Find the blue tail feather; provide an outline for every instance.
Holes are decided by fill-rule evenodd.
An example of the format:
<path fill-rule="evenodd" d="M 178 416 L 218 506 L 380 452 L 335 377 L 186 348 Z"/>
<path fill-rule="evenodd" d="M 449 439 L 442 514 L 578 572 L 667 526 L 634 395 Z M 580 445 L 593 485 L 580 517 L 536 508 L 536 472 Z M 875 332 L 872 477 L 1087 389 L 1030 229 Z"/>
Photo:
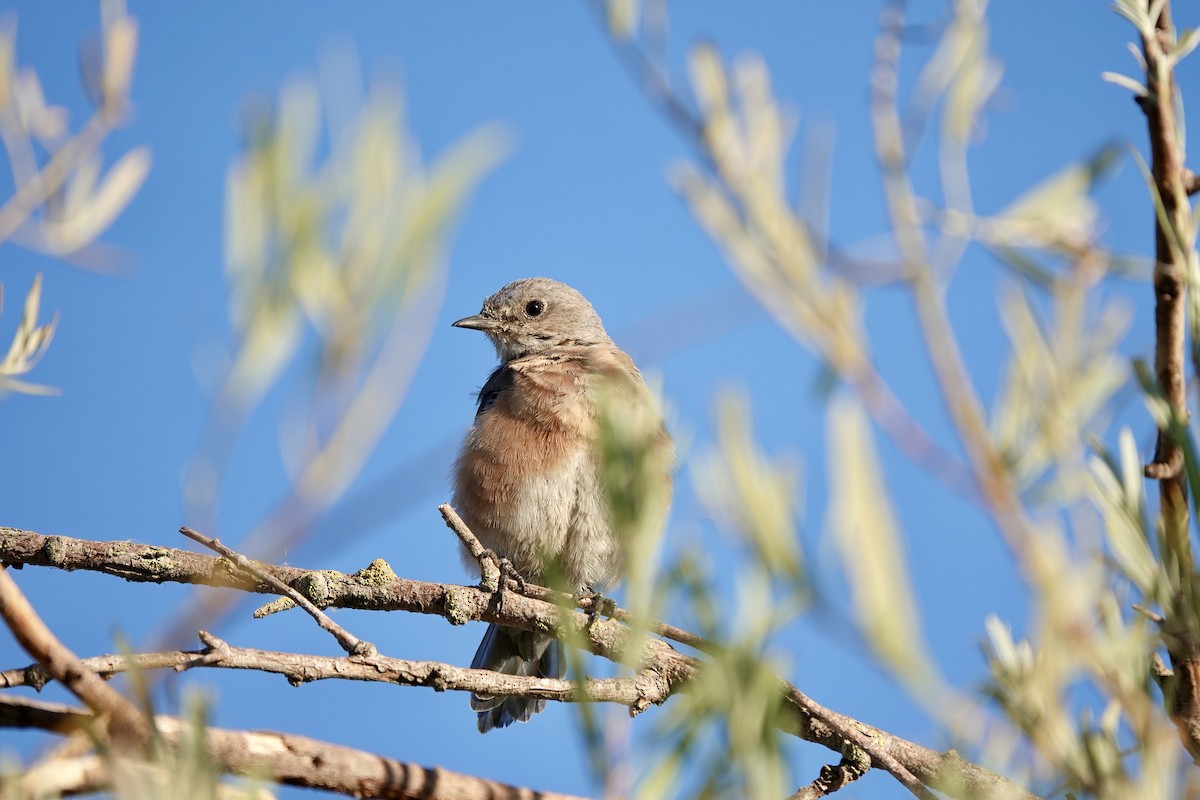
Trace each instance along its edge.
<path fill-rule="evenodd" d="M 490 624 L 471 663 L 472 668 L 493 670 L 502 674 L 556 678 L 565 677 L 565 660 L 560 641 L 546 635 Z M 503 728 L 517 721 L 526 722 L 546 707 L 546 701 L 542 699 L 508 696 L 493 696 L 472 693 L 470 707 L 477 712 L 477 727 L 482 734 L 494 728 Z"/>

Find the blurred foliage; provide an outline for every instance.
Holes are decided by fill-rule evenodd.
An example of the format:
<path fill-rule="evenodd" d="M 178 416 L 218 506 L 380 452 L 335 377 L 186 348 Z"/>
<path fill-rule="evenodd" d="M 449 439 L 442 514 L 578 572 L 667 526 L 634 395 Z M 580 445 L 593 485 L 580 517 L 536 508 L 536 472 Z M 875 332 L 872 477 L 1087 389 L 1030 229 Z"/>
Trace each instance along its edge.
<path fill-rule="evenodd" d="M 134 757 L 119 753 L 87 729 L 73 732 L 65 745 L 22 773 L 3 765 L 0 769 L 0 795 L 7 800 L 56 800 L 60 797 L 79 794 L 76 782 L 80 775 L 86 775 L 88 784 L 97 789 L 109 789 L 111 796 L 129 800 L 274 800 L 275 796 L 259 778 L 228 777 L 215 765 L 207 749 L 205 735 L 209 722 L 209 704 L 201 695 L 189 692 L 182 700 L 183 713 L 179 718 L 156 717 L 157 728 L 144 756 Z M 80 755 L 94 748 L 94 755 Z"/>
<path fill-rule="evenodd" d="M 31 394 L 57 394 L 57 389 L 21 381 L 17 376 L 26 374 L 37 364 L 51 342 L 57 322 L 57 314 L 48 324 L 38 325 L 42 280 L 40 272 L 36 277 L 26 297 L 23 313 L 6 356 L 0 363 L 0 395 L 10 391 Z M 0 300 L 4 294 L 0 285 Z"/>
<path fill-rule="evenodd" d="M 886 3 L 871 81 L 877 156 L 897 249 L 956 440 L 916 464 L 939 476 L 954 472 L 932 462 L 960 449 L 966 453 L 973 496 L 991 516 L 1025 578 L 1031 615 L 1024 621 L 987 620 L 985 654 L 991 678 L 976 699 L 943 685 L 904 564 L 905 533 L 888 500 L 888 477 L 873 441 L 878 430 L 909 454 L 894 408 L 880 401 L 888 386 L 872 366 L 863 313 L 866 298 L 833 268 L 823 226 L 827 211 L 793 205 L 787 180 L 797 117 L 774 97 L 767 65 L 753 53 L 726 62 L 714 44 L 697 45 L 688 56 L 691 99 L 673 84 L 667 109 L 694 108 L 696 160 L 676 166 L 670 175 L 695 217 L 751 291 L 787 330 L 821 359 L 844 387 L 832 390 L 826 434 L 831 492 L 826 531 L 836 548 L 854 625 L 873 659 L 924 707 L 965 755 L 1052 796 L 1170 798 L 1188 792 L 1190 759 L 1178 741 L 1154 678 L 1165 641 L 1159 625 L 1177 593 L 1195 592 L 1159 527 L 1132 433 L 1107 431 L 1117 394 L 1130 385 L 1131 362 L 1121 351 L 1131 312 L 1103 296 L 1108 275 L 1146 275 L 1145 260 L 1106 252 L 1097 238 L 1103 216 L 1091 192 L 1119 154 L 1112 144 L 1063 169 L 989 217 L 974 211 L 968 155 L 1003 72 L 989 51 L 985 1 L 954 0 L 926 59 L 905 91 L 898 62 L 908 52 L 903 3 Z M 775 796 L 790 778 L 773 736 L 743 737 L 748 727 L 758 730 L 777 686 L 756 679 L 758 666 L 786 661 L 771 636 L 800 612 L 813 582 L 801 543 L 794 473 L 766 461 L 746 429 L 747 402 L 722 402 L 717 429 L 718 451 L 695 466 L 697 496 L 719 526 L 744 544 L 736 610 L 717 607 L 711 567 L 689 554 L 666 568 L 704 634 L 730 648 L 701 673 L 703 689 L 674 698 L 641 789 L 649 796 Z M 1001 390 L 990 403 L 976 396 L 945 307 L 947 289 L 963 256 L 991 252 L 1012 270 L 997 294 L 999 316 L 1009 344 Z M 613 43 L 661 82 L 664 76 L 633 4 L 609 0 L 607 22 Z M 1189 423 L 1170 414 L 1148 373 L 1144 384 L 1153 419 L 1184 441 L 1189 477 L 1198 475 Z M 936 185 L 920 187 L 910 164 L 924 137 L 937 154 Z M 1151 37 L 1157 11 L 1136 0 L 1120 0 L 1114 8 Z M 1195 266 L 1195 231 L 1170 226 L 1171 243 Z M 1174 66 L 1200 39 L 1188 30 L 1164 45 Z M 1166 623 L 1186 637 L 1199 634 L 1194 613 Z M 1105 76 L 1141 95 L 1156 80 Z M 799 173 L 809 181 L 821 180 L 819 165 L 803 162 Z M 899 410 L 927 420 L 928 408 Z M 1193 266 L 1189 296 L 1198 296 Z"/>
<path fill-rule="evenodd" d="M 17 23 L 14 15 L 0 21 L 0 139 L 4 143 L 14 194 L 0 205 L 0 245 L 9 242 L 83 266 L 104 267 L 104 254 L 89 247 L 109 228 L 139 190 L 149 171 L 152 158 L 147 147 L 135 147 L 105 170 L 101 150 L 102 142 L 126 117 L 139 34 L 136 21 L 125 13 L 122 0 L 105 0 L 101 4 L 102 27 L 99 44 L 85 43 L 82 49 L 83 79 L 94 108 L 90 118 L 72 133 L 66 108 L 47 104 L 38 74 L 33 68 L 17 66 Z M 57 319 L 37 326 L 42 282 L 39 274 L 26 296 L 25 310 L 0 371 L 0 397 L 7 393 L 56 394 L 54 389 L 16 379 L 34 368 L 51 342 Z"/>
<path fill-rule="evenodd" d="M 869 293 L 832 268 L 824 209 L 798 205 L 788 184 L 799 117 L 775 96 L 765 60 L 751 53 L 728 60 L 713 43 L 694 46 L 687 57 L 688 91 L 674 86 L 665 49 L 666 3 L 601 0 L 602 19 L 614 43 L 650 72 L 647 86 L 693 139 L 697 157 L 673 167 L 669 178 L 702 228 L 764 308 L 835 375 L 826 423 L 830 495 L 824 531 L 838 555 L 836 576 L 817 575 L 805 546 L 798 468 L 755 442 L 750 401 L 729 395 L 717 406 L 717 448 L 696 461 L 694 491 L 740 558 L 732 576 L 691 547 L 660 568 L 655 536 L 665 496 L 653 479 L 668 456 L 644 421 L 601 413 L 604 474 L 614 522 L 630 552 L 629 604 L 638 635 L 674 593 L 699 634 L 716 643 L 694 682 L 658 715 L 633 796 L 784 797 L 800 783 L 781 724 L 778 678 L 792 667 L 779 634 L 806 614 L 823 613 L 854 631 L 866 657 L 906 691 L 964 756 L 1016 778 L 1045 796 L 1168 799 L 1198 794 L 1194 769 L 1169 716 L 1173 679 L 1162 664 L 1167 643 L 1200 638 L 1191 542 L 1171 539 L 1148 492 L 1134 433 L 1110 430 L 1113 400 L 1129 383 L 1131 363 L 1121 350 L 1130 315 L 1103 294 L 1106 278 L 1138 269 L 1103 247 L 1094 187 L 1116 157 L 1109 146 L 1056 172 L 989 216 L 975 211 L 968 157 L 1004 72 L 990 52 L 985 0 L 954 0 L 920 69 L 904 84 L 898 60 L 909 53 L 902 2 L 886 2 L 870 83 L 875 152 L 904 288 L 910 293 L 944 409 L 904 409 L 873 364 L 865 317 Z M 226 232 L 232 345 L 214 393 L 212 421 L 188 483 L 194 508 L 212 509 L 235 432 L 271 392 L 297 373 L 296 404 L 281 435 L 294 493 L 280 508 L 317 513 L 342 495 L 397 410 L 429 329 L 443 275 L 445 237 L 476 185 L 504 150 L 503 137 L 486 128 L 426 168 L 406 127 L 399 88 L 382 84 L 360 90 L 357 65 L 334 64 L 341 104 L 306 77 L 288 82 L 275 102 L 249 108 L 244 152 L 228 173 Z M 150 158 L 136 148 L 102 174 L 97 147 L 125 112 L 138 28 L 116 4 L 105 5 L 103 46 L 86 71 L 96 113 L 72 136 L 61 112 L 45 105 L 35 73 L 14 68 L 14 30 L 0 31 L 0 127 L 18 190 L 0 209 L 0 238 L 59 255 L 79 255 L 125 207 L 144 179 Z M 924 636 L 932 621 L 917 604 L 905 561 L 906 530 L 893 509 L 878 434 L 936 476 L 959 472 L 985 515 L 975 536 L 996 532 L 1021 572 L 1029 619 L 987 618 L 980 633 L 988 678 L 973 696 L 947 684 Z M 988 252 L 1008 266 L 995 309 L 1008 340 L 1001 389 L 990 401 L 977 395 L 945 303 L 963 257 Z M 1117 0 L 1114 6 L 1140 36 L 1162 42 L 1168 56 L 1150 66 L 1134 47 L 1138 76 L 1104 75 L 1143 100 L 1200 41 L 1197 31 L 1155 32 L 1163 0 Z M 33 369 L 52 337 L 55 323 L 38 324 L 41 280 L 35 280 L 0 376 L 0 391 L 44 391 L 18 378 Z M 1193 352 L 1200 352 L 1200 272 L 1195 251 L 1196 211 L 1169 220 L 1144 161 L 1138 156 L 1168 243 L 1187 265 Z M 1200 477 L 1191 423 L 1167 404 L 1145 365 L 1137 370 L 1150 419 L 1181 442 L 1194 504 Z M 938 414 L 950 441 L 912 448 L 916 420 Z M 200 788 L 216 785 L 183 747 L 165 769 L 186 774 Z M 937 155 L 933 186 L 911 168 L 924 139 Z M 609 741 L 584 704 L 585 727 L 594 753 Z M 131 796 L 154 796 L 152 782 L 120 784 Z M 819 589 L 844 587 L 849 602 L 826 603 Z M 800 163 L 806 181 L 822 182 L 822 164 Z M 597 771 L 615 767 L 601 752 Z"/>
<path fill-rule="evenodd" d="M 194 519 L 205 520 L 216 504 L 224 461 L 239 427 L 272 387 L 284 384 L 289 367 L 308 362 L 292 393 L 295 404 L 282 420 L 280 441 L 294 493 L 278 513 L 293 505 L 313 514 L 331 505 L 352 482 L 397 411 L 429 337 L 444 282 L 446 239 L 474 188 L 506 151 L 506 137 L 496 127 L 485 127 L 462 140 L 429 165 L 423 163 L 417 143 L 405 127 L 401 87 L 381 81 L 363 90 L 358 64 L 350 52 L 327 57 L 318 78 L 298 77 L 286 82 L 274 104 L 252 103 L 245 114 L 245 150 L 229 170 L 226 194 L 226 273 L 230 289 L 231 351 L 214 396 L 209 427 L 186 484 Z"/>
<path fill-rule="evenodd" d="M 925 688 L 936 678 L 934 666 L 930 662 L 899 536 L 899 528 L 887 494 L 879 459 L 873 445 L 868 421 L 860 405 L 844 396 L 830 403 L 829 484 L 832 488 L 829 515 L 829 531 L 837 547 L 850 589 L 852 607 L 866 638 L 884 665 L 912 689 Z"/>
<path fill-rule="evenodd" d="M 769 457 L 754 441 L 747 399 L 731 394 L 720 399 L 716 415 L 718 438 L 716 450 L 697 456 L 694 470 L 695 492 L 738 553 L 741 569 L 733 577 L 734 604 L 721 601 L 730 591 L 717 585 L 724 570 L 702 558 L 703 547 L 688 548 L 667 570 L 664 585 L 675 589 L 696 633 L 721 646 L 702 660 L 695 681 L 664 708 L 651 739 L 656 743 L 637 796 L 780 797 L 791 792 L 778 676 L 786 674 L 789 656 L 773 648 L 773 638 L 807 609 L 811 601 L 797 527 L 800 512 L 798 466 L 792 459 Z"/>

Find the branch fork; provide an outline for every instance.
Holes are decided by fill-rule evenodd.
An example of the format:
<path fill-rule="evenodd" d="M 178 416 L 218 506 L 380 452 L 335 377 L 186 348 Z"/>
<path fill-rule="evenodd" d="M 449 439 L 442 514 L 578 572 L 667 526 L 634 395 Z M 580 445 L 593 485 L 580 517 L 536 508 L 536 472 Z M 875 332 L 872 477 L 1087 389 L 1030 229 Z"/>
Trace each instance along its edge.
<path fill-rule="evenodd" d="M 319 626 L 331 634 L 349 655 L 370 658 L 378 654 L 376 647 L 371 643 L 357 638 L 335 622 L 299 591 L 285 583 L 261 568 L 248 558 L 230 549 L 214 538 L 208 537 L 185 526 L 180 528 L 180 533 L 229 559 L 238 569 L 262 581 L 289 599 L 312 616 Z"/>

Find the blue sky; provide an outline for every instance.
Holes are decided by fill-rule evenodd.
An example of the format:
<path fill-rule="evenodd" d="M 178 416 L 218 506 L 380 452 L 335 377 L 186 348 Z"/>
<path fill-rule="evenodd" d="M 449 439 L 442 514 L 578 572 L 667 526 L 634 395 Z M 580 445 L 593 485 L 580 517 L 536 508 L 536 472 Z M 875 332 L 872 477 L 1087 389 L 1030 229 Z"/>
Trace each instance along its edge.
<path fill-rule="evenodd" d="M 453 541 L 434 508 L 448 498 L 449 464 L 495 354 L 479 335 L 448 327 L 504 282 L 541 274 L 571 283 L 593 301 L 613 336 L 662 381 L 685 449 L 666 549 L 704 547 L 719 565 L 726 545 L 713 534 L 693 495 L 688 458 L 710 444 L 714 395 L 723 388 L 742 388 L 751 398 L 756 431 L 770 453 L 791 455 L 806 464 L 804 534 L 820 570 L 834 555 L 821 533 L 825 502 L 824 412 L 819 365 L 750 300 L 663 177 L 671 162 L 691 155 L 688 143 L 648 103 L 625 73 L 585 4 L 356 3 L 156 4 L 130 1 L 141 34 L 130 121 L 106 145 L 110 159 L 138 144 L 149 144 L 155 160 L 144 189 L 104 239 L 127 253 L 127 276 L 92 275 L 6 244 L 1 275 L 7 299 L 0 340 L 9 340 L 24 292 L 37 272 L 45 272 L 44 305 L 62 314 L 55 341 L 33 378 L 63 388 L 61 397 L 0 399 L 6 445 L 0 464 L 0 524 L 50 533 L 186 547 L 180 476 L 199 439 L 207 401 L 194 369 L 200 354 L 227 340 L 221 227 L 225 171 L 239 150 L 237 119 L 249 96 L 272 96 L 288 76 L 313 73 L 321 52 L 350 43 L 369 74 L 402 75 L 410 127 L 428 158 L 484 122 L 501 121 L 514 134 L 515 150 L 483 184 L 452 239 L 447 294 L 430 346 L 401 411 L 358 482 L 369 498 L 336 510 L 289 564 L 352 571 L 381 556 L 405 577 L 456 582 L 464 579 Z M 1018 0 L 992 5 L 992 49 L 1005 68 L 1004 84 L 987 111 L 971 160 L 977 209 L 995 212 L 1047 175 L 1114 138 L 1144 149 L 1144 121 L 1126 91 L 1100 81 L 1101 70 L 1132 71 L 1129 25 L 1101 5 Z M 277 677 L 207 673 L 186 676 L 215 696 L 215 724 L 299 732 L 399 758 L 557 791 L 593 792 L 570 710 L 555 706 L 528 725 L 479 737 L 464 696 L 375 685 L 316 684 L 294 690 Z M 776 93 L 801 113 L 802 124 L 832 126 L 835 137 L 829 217 L 835 241 L 877 256 L 886 224 L 870 140 L 866 87 L 879 2 L 675 3 L 670 37 L 676 76 L 687 44 L 710 38 L 727 54 L 757 50 L 770 67 Z M 945 674 L 967 691 L 981 680 L 983 620 L 991 612 L 1023 627 L 1021 585 L 990 523 L 883 444 L 882 448 L 929 637 Z M 15 576 L 53 628 L 82 656 L 112 651 L 114 632 L 141 639 L 187 598 L 188 591 L 30 568 Z M 935 747 L 945 744 L 849 637 L 815 621 L 794 627 L 785 642 L 794 683 L 831 708 Z M 69 107 L 75 125 L 88 113 L 76 69 L 76 42 L 99 29 L 92 5 L 17 2 L 19 62 L 38 68 L 49 100 Z M 949 436 L 904 292 L 884 287 L 867 295 L 875 359 L 899 396 L 940 441 Z M 250 422 L 233 455 L 216 532 L 232 545 L 287 488 L 276 441 L 282 397 L 272 396 Z M 988 399 L 998 390 L 1004 348 L 993 298 L 1011 277 L 984 253 L 971 252 L 950 292 L 951 312 L 980 392 Z M 410 615 L 341 613 L 337 619 L 390 655 L 467 664 L 483 630 Z M 1106 242 L 1121 251 L 1150 252 L 1152 213 L 1141 178 L 1128 158 L 1099 191 Z M 337 647 L 308 620 L 292 614 L 252 623 L 245 612 L 219 631 L 235 644 L 331 654 Z M 1148 357 L 1153 346 L 1150 286 L 1126 280 L 1110 284 L 1136 314 L 1125 352 Z M 831 753 L 798 743 L 790 748 L 798 784 L 812 779 Z M 846 796 L 906 797 L 888 777 L 871 775 Z M 1153 443 L 1151 423 L 1135 407 L 1128 416 L 1143 451 Z M 934 23 L 946 12 L 942 3 L 916 2 L 909 17 Z M 26 663 L 14 642 L 0 633 L 0 668 Z M 0 747 L 33 748 L 33 738 L 7 733 Z M 918 158 L 919 180 L 933 186 L 932 158 Z M 1193 63 L 1180 72 L 1184 93 L 1199 77 Z M 653 709 L 633 729 L 649 730 Z"/>

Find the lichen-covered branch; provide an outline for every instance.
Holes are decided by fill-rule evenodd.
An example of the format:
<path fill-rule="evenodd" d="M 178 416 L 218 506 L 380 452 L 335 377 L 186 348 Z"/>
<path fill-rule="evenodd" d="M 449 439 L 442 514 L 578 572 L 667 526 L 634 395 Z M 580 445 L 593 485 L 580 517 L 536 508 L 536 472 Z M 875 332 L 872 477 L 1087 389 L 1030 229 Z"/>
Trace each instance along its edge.
<path fill-rule="evenodd" d="M 109 654 L 80 660 L 83 666 L 105 679 L 129 670 L 220 668 L 255 671 L 282 675 L 294 686 L 320 680 L 339 679 L 428 687 L 438 691 L 463 691 L 494 695 L 521 695 L 565 702 L 612 702 L 627 706 L 636 712 L 665 701 L 672 688 L 654 672 L 648 671 L 626 678 L 587 679 L 582 683 L 570 680 L 509 675 L 489 670 L 464 668 L 440 662 L 408 660 L 377 655 L 336 657 L 265 650 L 232 646 L 211 634 L 199 632 L 205 648 L 194 651 L 173 651 L 127 655 Z M 40 664 L 0 671 L 0 688 L 29 686 L 39 690 L 53 678 Z"/>
<path fill-rule="evenodd" d="M 500 594 L 473 587 L 400 579 L 379 559 L 366 569 L 349 576 L 335 571 L 314 571 L 255 562 L 256 568 L 298 590 L 318 606 L 384 611 L 398 610 L 442 616 L 454 625 L 478 619 L 523 629 L 553 632 L 586 646 L 599 656 L 618 660 L 629 641 L 628 628 L 614 619 L 596 619 L 541 599 L 505 591 L 503 604 L 496 602 Z M 26 565 L 96 571 L 134 581 L 188 583 L 232 588 L 271 595 L 276 590 L 233 566 L 229 560 L 176 549 L 123 542 L 97 542 L 0 527 L 0 562 L 15 566 Z M 980 767 L 905 740 L 820 706 L 790 685 L 780 681 L 781 699 L 793 711 L 784 727 L 789 733 L 841 753 L 848 739 L 869 755 L 874 766 L 897 765 L 928 786 L 951 780 L 974 798 L 1014 798 L 1036 800 L 1036 796 Z M 649 681 L 648 698 L 665 697 L 691 680 L 704 664 L 679 652 L 660 639 L 644 640 L 641 671 L 633 684 L 638 692 Z M 568 682 L 539 681 L 537 685 L 514 685 L 502 693 L 550 697 Z M 600 681 L 586 686 L 610 692 L 615 703 L 629 698 L 627 685 L 609 687 Z M 460 670 L 464 690 L 472 677 L 469 670 Z"/>
<path fill-rule="evenodd" d="M 310 615 L 322 629 L 332 634 L 346 652 L 352 655 L 369 657 L 377 652 L 373 644 L 359 639 L 334 621 L 299 592 L 268 573 L 259 571 L 251 560 L 227 547 L 214 538 L 208 537 L 184 525 L 180 530 L 182 534 L 231 560 L 241 569 L 248 571 L 257 578 L 263 580 Z"/>

